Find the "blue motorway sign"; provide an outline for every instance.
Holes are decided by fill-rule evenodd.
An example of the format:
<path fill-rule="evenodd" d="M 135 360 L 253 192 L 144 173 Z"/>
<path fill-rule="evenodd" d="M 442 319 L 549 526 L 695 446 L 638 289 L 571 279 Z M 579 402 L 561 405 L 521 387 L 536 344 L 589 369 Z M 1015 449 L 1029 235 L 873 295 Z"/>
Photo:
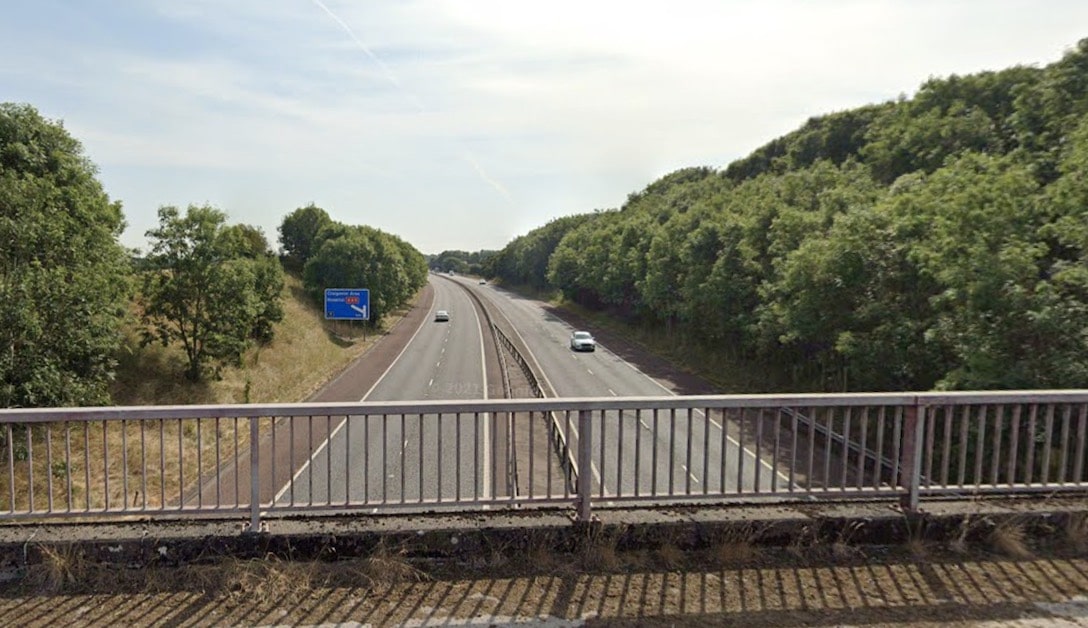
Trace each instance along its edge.
<path fill-rule="evenodd" d="M 325 289 L 325 318 L 336 320 L 369 320 L 369 289 Z"/>

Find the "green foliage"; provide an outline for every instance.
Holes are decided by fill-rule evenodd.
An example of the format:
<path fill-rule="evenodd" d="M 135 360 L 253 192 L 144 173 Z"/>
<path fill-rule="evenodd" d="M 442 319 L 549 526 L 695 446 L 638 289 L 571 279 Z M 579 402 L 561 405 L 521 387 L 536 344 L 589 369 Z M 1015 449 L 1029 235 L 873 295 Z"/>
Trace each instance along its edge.
<path fill-rule="evenodd" d="M 224 239 L 224 246 L 236 250 L 240 256 L 256 259 L 268 256 L 271 252 L 268 242 L 260 228 L 243 224 L 225 226 L 221 237 Z"/>
<path fill-rule="evenodd" d="M 483 269 L 485 276 L 496 277 L 515 285 L 526 285 L 538 290 L 548 287 L 547 275 L 550 259 L 559 242 L 568 232 L 584 222 L 591 219 L 594 214 L 586 214 L 555 219 L 543 226 L 515 239 L 495 255 L 489 258 Z"/>
<path fill-rule="evenodd" d="M 484 250 L 472 252 L 453 250 L 447 250 L 428 258 L 428 264 L 430 268 L 440 272 L 454 271 L 461 274 L 482 275 L 488 276 L 485 269 L 489 259 L 496 254 L 496 251 Z"/>
<path fill-rule="evenodd" d="M 318 233 L 315 242 L 317 247 L 304 267 L 303 284 L 315 302 L 322 303 L 324 290 L 328 288 L 367 288 L 370 294 L 371 324 L 376 326 L 385 314 L 405 304 L 426 283 L 428 271 L 426 260 L 415 248 L 395 236 L 367 226 L 349 226 L 338 223 L 329 223 Z"/>
<path fill-rule="evenodd" d="M 312 203 L 304 207 L 297 209 L 285 217 L 279 228 L 279 241 L 283 248 L 285 264 L 294 269 L 301 269 L 317 249 L 317 235 L 333 221 L 326 212 Z"/>
<path fill-rule="evenodd" d="M 250 226 L 226 226 L 226 215 L 214 207 L 190 205 L 183 216 L 176 207 L 162 207 L 159 211 L 159 227 L 146 232 L 154 244 L 147 258 L 140 304 L 145 327 L 144 342 L 181 343 L 187 358 L 186 377 L 195 382 L 223 365 L 237 364 L 252 340 L 269 341 L 272 337 L 272 325 L 283 318 L 282 300 L 283 272 L 279 263 L 254 236 L 261 233 Z"/>
<path fill-rule="evenodd" d="M 806 168 L 819 160 L 827 160 L 837 165 L 858 157 L 866 142 L 866 135 L 873 121 L 896 107 L 892 102 L 879 105 L 871 105 L 852 110 L 812 118 L 799 130 L 777 139 L 758 149 L 749 156 L 731 163 L 724 171 L 726 177 L 737 183 L 765 174 L 780 174 L 784 172 Z"/>
<path fill-rule="evenodd" d="M 95 168 L 84 155 L 82 147 L 58 122 L 46 120 L 31 106 L 0 103 L 0 373 L 0 407 L 71 406 L 103 404 L 109 401 L 107 386 L 113 375 L 115 354 L 121 343 L 120 329 L 130 292 L 128 253 L 116 241 L 125 226 L 119 202 L 111 202 L 96 178 Z"/>
<path fill-rule="evenodd" d="M 1088 189 L 1088 40 L 1083 40 L 1060 61 L 1044 68 L 1025 67 L 927 80 L 913 97 L 811 119 L 799 130 L 775 140 L 720 172 L 705 168 L 683 168 L 630 195 L 623 209 L 562 218 L 514 240 L 491 260 L 496 274 L 515 283 L 560 290 L 568 300 L 623 317 L 641 326 L 662 326 L 676 343 L 715 348 L 728 360 L 748 359 L 787 374 L 795 389 L 880 390 L 884 389 L 1088 387 Z"/>

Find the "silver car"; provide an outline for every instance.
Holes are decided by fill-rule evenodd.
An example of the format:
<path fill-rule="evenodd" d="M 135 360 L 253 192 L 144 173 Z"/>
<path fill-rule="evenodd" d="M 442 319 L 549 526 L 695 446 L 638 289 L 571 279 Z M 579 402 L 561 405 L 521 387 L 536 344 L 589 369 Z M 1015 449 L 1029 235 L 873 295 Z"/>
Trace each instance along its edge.
<path fill-rule="evenodd" d="M 590 333 L 586 331 L 574 331 L 570 337 L 570 346 L 572 350 L 579 351 L 595 351 L 596 343 L 594 339 Z"/>

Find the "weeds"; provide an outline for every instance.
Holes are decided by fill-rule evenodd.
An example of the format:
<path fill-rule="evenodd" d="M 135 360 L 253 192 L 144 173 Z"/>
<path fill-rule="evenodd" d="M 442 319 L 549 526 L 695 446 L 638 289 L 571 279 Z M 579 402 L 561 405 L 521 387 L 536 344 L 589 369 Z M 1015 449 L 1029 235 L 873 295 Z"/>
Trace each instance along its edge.
<path fill-rule="evenodd" d="M 402 548 L 391 550 L 384 542 L 380 542 L 371 555 L 361 561 L 358 571 L 368 582 L 372 586 L 425 581 L 429 579 L 428 575 L 408 562 L 406 549 Z"/>
<path fill-rule="evenodd" d="M 584 540 L 582 552 L 582 564 L 585 569 L 593 571 L 600 570 L 613 571 L 619 568 L 621 563 L 617 550 L 618 544 L 622 531 L 607 531 L 600 527 L 590 527 Z"/>
<path fill-rule="evenodd" d="M 673 543 L 666 542 L 656 550 L 656 556 L 659 564 L 666 570 L 676 570 L 681 568 L 686 562 L 686 555 Z"/>
<path fill-rule="evenodd" d="M 989 535 L 988 540 L 990 546 L 996 551 L 1007 556 L 1018 559 L 1030 558 L 1032 553 L 1027 543 L 1027 536 L 1025 527 L 1022 523 L 1015 521 L 1007 521 L 996 525 Z"/>
<path fill-rule="evenodd" d="M 533 534 L 530 538 L 527 553 L 528 562 L 543 573 L 571 573 L 575 567 L 574 563 L 561 553 L 556 553 L 555 540 L 550 534 Z"/>
<path fill-rule="evenodd" d="M 722 567 L 728 567 L 740 563 L 750 562 L 760 554 L 756 543 L 758 536 L 758 531 L 752 524 L 740 527 L 729 527 L 712 539 L 710 546 L 711 559 Z"/>
<path fill-rule="evenodd" d="M 840 530 L 836 538 L 831 545 L 831 552 L 833 557 L 838 560 L 843 560 L 855 557 L 861 554 L 860 550 L 853 544 L 854 537 L 865 525 L 864 521 L 855 521 Z"/>
<path fill-rule="evenodd" d="M 41 562 L 28 566 L 27 573 L 27 582 L 36 588 L 44 592 L 55 593 L 71 588 L 86 580 L 87 563 L 82 552 L 74 545 L 39 545 L 38 549 L 42 558 Z"/>
<path fill-rule="evenodd" d="M 1078 552 L 1084 552 L 1088 551 L 1088 513 L 1082 512 L 1070 514 L 1066 521 L 1064 528 L 1065 541 L 1074 549 Z"/>
<path fill-rule="evenodd" d="M 813 546 L 817 544 L 816 536 L 811 526 L 805 524 L 797 534 L 792 537 L 787 547 L 787 551 L 799 559 L 804 558 Z"/>
<path fill-rule="evenodd" d="M 918 560 L 923 560 L 928 558 L 931 553 L 931 548 L 925 537 L 924 521 L 907 516 L 905 517 L 906 537 L 906 548 L 909 554 L 914 558 Z"/>

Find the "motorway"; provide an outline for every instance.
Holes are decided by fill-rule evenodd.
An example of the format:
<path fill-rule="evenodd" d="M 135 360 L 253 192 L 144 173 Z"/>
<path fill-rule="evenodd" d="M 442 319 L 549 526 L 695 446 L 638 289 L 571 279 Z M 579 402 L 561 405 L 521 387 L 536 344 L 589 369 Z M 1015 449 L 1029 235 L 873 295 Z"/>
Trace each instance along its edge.
<path fill-rule="evenodd" d="M 430 309 L 395 360 L 370 390 L 358 392 L 361 401 L 393 401 L 486 399 L 498 374 L 489 373 L 485 356 L 489 333 L 466 291 L 471 290 L 488 304 L 499 325 L 517 337 L 533 369 L 540 374 L 548 397 L 624 397 L 672 395 L 673 391 L 599 344 L 596 352 L 576 353 L 569 349 L 570 326 L 547 310 L 544 304 L 468 278 L 431 275 L 428 280 L 435 293 Z M 506 428 L 492 416 L 467 414 L 459 416 L 362 416 L 334 419 L 330 436 L 276 494 L 277 503 L 410 503 L 455 498 L 491 499 L 506 490 L 500 458 L 506 455 L 495 432 Z M 739 444 L 721 415 L 710 416 L 700 411 L 689 413 L 595 413 L 592 422 L 594 461 L 591 467 L 595 494 L 628 496 L 670 492 L 739 491 L 787 485 L 786 479 Z M 434 310 L 449 310 L 450 322 L 434 322 Z M 530 396 L 526 391 L 514 390 L 513 396 Z"/>
<path fill-rule="evenodd" d="M 602 439 L 606 448 L 620 453 L 596 456 L 593 464 L 594 492 L 625 496 L 679 491 L 693 493 L 750 490 L 758 486 L 769 490 L 774 482 L 779 490 L 785 489 L 789 479 L 775 473 L 769 464 L 759 462 L 754 453 L 742 447 L 731 434 L 723 434 L 723 418 L 698 411 L 692 413 L 625 415 L 613 412 L 593 415 L 593 452 L 603 452 Z M 483 286 L 480 294 L 497 307 L 517 332 L 545 379 L 545 389 L 554 397 L 616 397 L 663 396 L 675 394 L 667 385 L 647 375 L 599 343 L 596 352 L 573 352 L 569 347 L 570 325 L 547 310 L 541 302 L 500 289 Z"/>
<path fill-rule="evenodd" d="M 287 484 L 277 493 L 277 502 L 315 503 L 362 502 L 408 502 L 451 498 L 488 497 L 495 491 L 494 474 L 493 427 L 491 417 L 484 415 L 438 416 L 396 416 L 349 417 L 334 426 L 330 437 L 295 475 L 293 486 Z M 359 401 L 396 401 L 486 399 L 489 395 L 482 322 L 469 296 L 452 282 L 432 277 L 429 281 L 435 293 L 431 309 L 400 354 L 370 390 L 359 392 Z M 434 322 L 434 311 L 444 309 L 451 313 L 449 322 Z M 434 451 L 442 452 L 435 460 L 427 457 Z"/>

